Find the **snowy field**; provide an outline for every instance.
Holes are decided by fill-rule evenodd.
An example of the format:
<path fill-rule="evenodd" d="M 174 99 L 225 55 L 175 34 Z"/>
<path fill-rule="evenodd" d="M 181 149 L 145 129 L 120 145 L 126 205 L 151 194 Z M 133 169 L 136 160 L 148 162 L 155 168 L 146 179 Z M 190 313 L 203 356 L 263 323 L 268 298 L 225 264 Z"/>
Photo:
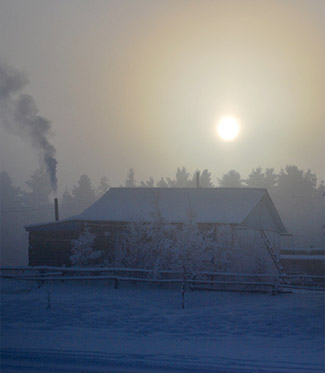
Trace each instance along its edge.
<path fill-rule="evenodd" d="M 52 283 L 38 288 L 35 283 L 13 280 L 1 280 L 1 372 L 241 372 L 324 372 L 324 298 L 323 294 L 307 293 L 277 295 L 197 291 L 185 293 L 185 310 L 181 309 L 180 292 L 178 288 L 124 284 L 118 290 L 105 281 L 89 283 Z"/>

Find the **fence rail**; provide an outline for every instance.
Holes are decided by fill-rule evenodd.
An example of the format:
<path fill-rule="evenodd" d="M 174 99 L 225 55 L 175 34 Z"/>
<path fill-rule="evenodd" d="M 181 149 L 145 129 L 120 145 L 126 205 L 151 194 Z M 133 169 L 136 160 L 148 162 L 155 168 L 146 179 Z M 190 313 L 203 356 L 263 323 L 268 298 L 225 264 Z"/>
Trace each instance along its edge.
<path fill-rule="evenodd" d="M 213 272 L 204 272 L 185 274 L 179 271 L 172 271 L 166 270 L 157 272 L 147 269 L 131 268 L 109 267 L 60 267 L 44 266 L 30 267 L 24 266 L 14 267 L 2 266 L 0 269 L 0 278 L 25 280 L 36 281 L 43 283 L 47 281 L 108 280 L 113 281 L 116 288 L 119 282 L 125 282 L 129 281 L 133 282 L 171 284 L 184 283 L 184 280 L 192 289 L 211 290 L 270 291 L 270 290 L 283 291 L 294 289 L 300 289 L 320 291 L 325 291 L 325 276 L 314 276 L 302 274 L 287 275 L 279 274 L 256 274 Z"/>

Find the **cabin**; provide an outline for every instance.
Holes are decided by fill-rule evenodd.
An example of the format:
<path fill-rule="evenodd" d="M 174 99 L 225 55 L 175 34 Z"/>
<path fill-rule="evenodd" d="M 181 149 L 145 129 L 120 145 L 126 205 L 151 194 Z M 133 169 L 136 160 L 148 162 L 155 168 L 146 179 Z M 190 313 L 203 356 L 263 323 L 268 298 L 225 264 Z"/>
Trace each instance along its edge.
<path fill-rule="evenodd" d="M 29 265 L 70 266 L 71 240 L 77 238 L 86 228 L 96 235 L 95 246 L 108 251 L 113 261 L 122 241 L 128 224 L 133 221 L 152 222 L 158 216 L 171 224 L 182 225 L 190 219 L 195 221 L 201 229 L 213 229 L 215 240 L 221 240 L 226 226 L 231 232 L 231 238 L 227 248 L 232 254 L 232 258 L 236 258 L 231 269 L 241 272 L 250 271 L 271 272 L 277 271 L 266 246 L 265 239 L 276 255 L 280 254 L 281 235 L 288 234 L 276 209 L 266 189 L 256 188 L 112 188 L 81 214 L 64 220 L 48 223 L 30 225 L 25 227 L 29 234 Z"/>

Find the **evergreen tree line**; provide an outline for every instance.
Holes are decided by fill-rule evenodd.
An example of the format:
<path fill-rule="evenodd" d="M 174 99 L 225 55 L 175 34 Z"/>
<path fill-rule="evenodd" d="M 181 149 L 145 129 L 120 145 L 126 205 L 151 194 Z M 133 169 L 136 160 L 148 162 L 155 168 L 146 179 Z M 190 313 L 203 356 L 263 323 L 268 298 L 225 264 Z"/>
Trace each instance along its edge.
<path fill-rule="evenodd" d="M 304 247 L 309 246 L 319 247 L 323 245 L 322 226 L 325 212 L 324 201 L 325 185 L 323 180 L 319 182 L 316 175 L 309 170 L 305 171 L 293 165 L 288 165 L 277 173 L 271 168 L 263 169 L 259 167 L 253 169 L 246 179 L 242 178 L 239 172 L 231 170 L 217 179 L 217 186 L 213 183 L 210 170 L 204 169 L 201 173 L 199 170 L 192 174 L 184 167 L 178 167 L 174 178 L 162 177 L 156 183 L 151 176 L 148 180 L 137 182 L 134 169 L 129 169 L 122 187 L 196 187 L 198 178 L 200 188 L 225 187 L 244 187 L 267 188 L 289 233 L 294 234 L 293 238 L 287 240 L 290 245 Z M 1 264 L 27 264 L 27 235 L 24 229 L 25 225 L 50 221 L 54 219 L 53 205 L 50 182 L 45 169 L 37 169 L 28 179 L 25 183 L 26 187 L 24 190 L 13 185 L 10 175 L 6 171 L 2 171 L 0 175 L 1 236 Z M 65 218 L 79 214 L 104 194 L 110 187 L 109 181 L 106 175 L 102 177 L 96 188 L 85 173 L 80 178 L 77 184 L 70 189 L 66 188 L 59 202 L 60 206 L 60 218 Z"/>

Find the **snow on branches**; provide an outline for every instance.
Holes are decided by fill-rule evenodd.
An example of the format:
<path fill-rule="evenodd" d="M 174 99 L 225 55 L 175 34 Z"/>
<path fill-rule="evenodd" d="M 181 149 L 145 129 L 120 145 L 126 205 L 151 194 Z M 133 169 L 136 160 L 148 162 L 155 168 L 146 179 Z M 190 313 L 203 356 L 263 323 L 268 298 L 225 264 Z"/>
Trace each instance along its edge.
<path fill-rule="evenodd" d="M 161 270 L 175 270 L 184 273 L 188 277 L 202 270 L 211 270 L 216 268 L 215 261 L 220 259 L 218 243 L 214 238 L 214 230 L 205 231 L 199 228 L 197 223 L 190 221 L 183 224 L 171 224 L 161 219 L 158 219 L 152 222 L 134 221 L 129 223 L 123 237 L 123 243 L 116 254 L 116 258 L 115 265 L 120 265 L 128 267 L 152 269 L 156 275 Z"/>
<path fill-rule="evenodd" d="M 173 238 L 176 228 L 171 225 L 171 224 L 157 220 L 149 223 L 141 221 L 133 221 L 128 224 L 124 235 L 123 242 L 116 256 L 116 264 L 128 267 L 149 269 L 153 269 L 155 273 L 161 269 L 168 269 L 169 267 L 171 248 L 173 244 Z"/>
<path fill-rule="evenodd" d="M 216 243 L 213 239 L 213 231 L 204 231 L 198 228 L 198 224 L 192 221 L 188 221 L 183 224 L 181 228 L 177 230 L 174 242 L 172 248 L 172 254 L 173 260 L 170 264 L 173 269 L 181 271 L 186 276 L 193 276 L 198 272 L 204 270 L 210 270 L 213 265 L 215 253 L 217 248 Z"/>
<path fill-rule="evenodd" d="M 98 263 L 103 255 L 103 251 L 95 250 L 94 248 L 94 244 L 96 237 L 96 235 L 90 232 L 87 227 L 85 230 L 78 238 L 71 241 L 72 247 L 72 254 L 70 258 L 72 265 L 79 266 L 84 266 L 98 264 Z"/>

